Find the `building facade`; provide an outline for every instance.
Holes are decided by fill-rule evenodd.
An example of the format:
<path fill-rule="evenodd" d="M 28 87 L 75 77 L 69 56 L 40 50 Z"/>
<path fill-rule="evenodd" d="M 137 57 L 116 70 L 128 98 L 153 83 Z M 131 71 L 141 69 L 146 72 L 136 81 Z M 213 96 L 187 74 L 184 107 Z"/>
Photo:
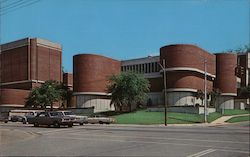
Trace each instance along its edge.
<path fill-rule="evenodd" d="M 25 104 L 26 98 L 29 94 L 30 90 L 41 85 L 43 83 L 48 80 L 56 80 L 62 83 L 62 48 L 60 44 L 54 43 L 47 40 L 36 38 L 27 38 L 23 39 L 4 44 L 1 45 L 0 62 L 0 93 L 1 91 L 0 100 L 0 106 L 10 106 L 23 107 Z"/>
<path fill-rule="evenodd" d="M 106 88 L 108 81 L 108 77 L 120 73 L 121 64 L 120 61 L 115 60 L 110 58 L 98 55 L 88 54 L 81 54 L 73 56 L 73 94 L 76 98 L 76 107 L 81 108 L 85 108 L 94 107 L 94 112 L 100 112 L 105 111 L 114 110 L 114 107 L 110 105 L 110 100 L 109 93 L 107 93 Z"/>
<path fill-rule="evenodd" d="M 165 61 L 167 78 L 166 79 L 167 103 L 169 107 L 185 106 L 201 106 L 205 103 L 197 97 L 197 92 L 200 91 L 204 92 L 206 87 L 207 93 L 211 93 L 214 89 L 218 89 L 221 93 L 221 97 L 216 102 L 220 108 L 224 108 L 231 109 L 235 108 L 244 109 L 247 104 L 249 105 L 249 100 L 239 96 L 240 88 L 250 85 L 249 69 L 250 67 L 250 52 L 241 54 L 225 53 L 212 54 L 194 45 L 184 44 L 169 45 L 161 47 L 159 51 L 159 56 L 150 56 L 146 57 L 120 61 L 103 56 L 92 54 L 78 54 L 73 57 L 73 74 L 67 73 L 62 74 L 62 45 L 42 39 L 36 38 L 26 38 L 1 45 L 0 62 L 0 107 L 6 106 L 23 107 L 27 97 L 32 89 L 39 86 L 47 80 L 56 80 L 63 83 L 71 95 L 67 100 L 67 107 L 82 108 L 94 107 L 95 112 L 114 110 L 114 107 L 110 103 L 110 93 L 107 93 L 108 76 L 119 74 L 122 71 L 133 71 L 144 75 L 150 81 L 150 90 L 146 104 L 155 106 L 164 104 L 164 85 L 163 70 L 160 65 Z M 211 98 L 208 94 L 208 100 L 207 105 L 211 103 Z"/>

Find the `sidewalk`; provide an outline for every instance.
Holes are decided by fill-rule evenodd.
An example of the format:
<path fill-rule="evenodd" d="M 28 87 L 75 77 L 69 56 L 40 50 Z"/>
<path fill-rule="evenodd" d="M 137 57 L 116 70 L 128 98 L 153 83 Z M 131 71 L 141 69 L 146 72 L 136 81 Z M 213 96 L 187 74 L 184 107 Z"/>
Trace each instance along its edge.
<path fill-rule="evenodd" d="M 249 115 L 250 117 L 250 114 L 240 114 L 242 115 L 237 115 L 227 116 L 223 116 L 210 123 L 211 124 L 228 124 L 226 121 L 234 117 L 246 116 Z"/>

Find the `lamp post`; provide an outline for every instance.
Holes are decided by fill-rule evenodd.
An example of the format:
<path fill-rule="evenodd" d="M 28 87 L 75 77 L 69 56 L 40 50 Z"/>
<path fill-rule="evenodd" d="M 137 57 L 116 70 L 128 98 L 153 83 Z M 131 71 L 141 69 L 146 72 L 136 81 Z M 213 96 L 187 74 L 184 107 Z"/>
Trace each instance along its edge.
<path fill-rule="evenodd" d="M 166 84 L 167 86 L 166 79 L 166 63 L 164 58 L 163 60 L 163 65 L 162 65 L 159 63 L 158 63 L 162 70 L 163 70 L 164 78 L 164 104 L 165 102 L 164 107 L 164 112 L 165 118 L 164 123 L 166 127 L 167 125 L 167 97 Z"/>
<path fill-rule="evenodd" d="M 204 105 L 204 122 L 207 123 L 207 61 L 208 60 L 204 59 L 204 68 L 205 72 L 204 77 L 204 100 L 205 98 L 204 102 L 205 100 Z"/>

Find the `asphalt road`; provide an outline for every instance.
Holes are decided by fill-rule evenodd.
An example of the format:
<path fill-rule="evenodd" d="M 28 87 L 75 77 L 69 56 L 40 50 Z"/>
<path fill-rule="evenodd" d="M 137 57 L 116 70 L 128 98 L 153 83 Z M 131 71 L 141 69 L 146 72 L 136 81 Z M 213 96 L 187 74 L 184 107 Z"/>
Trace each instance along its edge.
<path fill-rule="evenodd" d="M 128 126 L 106 125 L 95 125 L 75 126 L 72 128 L 56 128 L 36 127 L 15 123 L 0 123 L 0 155 L 3 156 L 165 156 L 188 157 L 249 157 L 249 124 L 244 123 L 240 125 L 214 126 L 190 126 L 186 127 L 182 126 L 170 126 L 166 127 L 160 126 Z M 29 137 L 19 139 L 16 134 L 23 134 L 21 133 L 29 134 Z M 11 137 L 7 137 L 8 141 L 4 140 L 7 135 L 3 134 L 3 130 L 8 130 L 8 132 Z"/>

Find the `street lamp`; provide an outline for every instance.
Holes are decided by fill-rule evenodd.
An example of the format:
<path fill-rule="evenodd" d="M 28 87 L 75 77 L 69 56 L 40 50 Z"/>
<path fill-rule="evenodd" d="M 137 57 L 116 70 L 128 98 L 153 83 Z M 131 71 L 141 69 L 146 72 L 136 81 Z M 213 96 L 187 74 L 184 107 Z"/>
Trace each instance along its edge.
<path fill-rule="evenodd" d="M 163 65 L 162 65 L 159 63 L 158 63 L 162 70 L 163 70 L 164 76 L 164 101 L 165 103 L 164 108 L 165 119 L 164 123 L 165 121 L 165 126 L 167 126 L 167 98 L 166 83 L 166 63 L 164 58 L 163 60 Z"/>
<path fill-rule="evenodd" d="M 204 107 L 204 122 L 207 123 L 207 61 L 208 60 L 204 59 L 204 68 L 205 72 L 204 77 L 204 100 L 205 98 Z"/>

